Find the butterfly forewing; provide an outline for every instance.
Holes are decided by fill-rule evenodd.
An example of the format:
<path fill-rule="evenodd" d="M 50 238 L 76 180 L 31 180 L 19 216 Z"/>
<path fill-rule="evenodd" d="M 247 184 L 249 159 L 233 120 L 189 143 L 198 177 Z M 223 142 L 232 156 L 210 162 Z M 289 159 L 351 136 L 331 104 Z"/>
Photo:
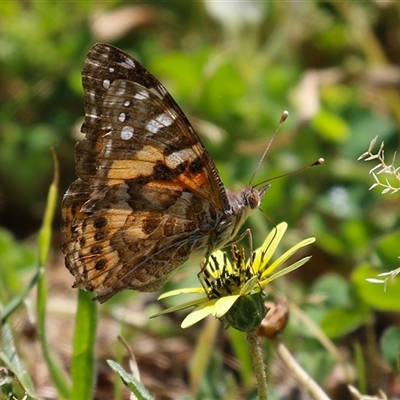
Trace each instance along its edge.
<path fill-rule="evenodd" d="M 213 172 L 215 166 L 185 115 L 161 83 L 138 62 L 129 55 L 110 45 L 96 43 L 88 53 L 82 73 L 85 96 L 85 122 L 81 131 L 86 134 L 86 140 L 77 145 L 77 172 L 82 178 L 90 171 L 94 177 L 99 175 L 94 170 L 98 163 L 99 151 L 103 168 L 104 159 L 112 160 L 117 157 L 128 162 L 143 148 L 142 156 L 165 157 L 173 169 L 179 166 L 182 168 L 182 162 L 191 162 L 199 169 L 201 164 L 203 184 L 210 190 L 203 194 L 219 208 L 229 207 L 224 187 L 217 173 Z M 202 186 L 195 186 L 201 190 Z"/>
<path fill-rule="evenodd" d="M 186 117 L 162 84 L 136 60 L 115 47 L 96 43 L 88 53 L 82 74 L 85 97 L 85 121 L 82 127 L 85 139 L 76 145 L 76 170 L 79 177 L 66 193 L 62 206 L 62 228 L 68 240 L 62 247 L 67 266 L 75 277 L 75 286 L 96 291 L 101 302 L 124 288 L 153 291 L 158 289 L 182 263 L 195 254 L 204 255 L 230 241 L 246 217 L 243 195 L 227 194 L 213 162 Z"/>

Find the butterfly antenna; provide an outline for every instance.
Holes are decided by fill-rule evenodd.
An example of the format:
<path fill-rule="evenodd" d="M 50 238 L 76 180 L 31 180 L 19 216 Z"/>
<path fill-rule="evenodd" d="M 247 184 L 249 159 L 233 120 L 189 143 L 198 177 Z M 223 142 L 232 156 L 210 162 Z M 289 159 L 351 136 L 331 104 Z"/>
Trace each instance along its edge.
<path fill-rule="evenodd" d="M 282 114 L 278 125 L 273 135 L 269 141 L 267 146 L 250 180 L 249 185 L 250 186 L 251 186 L 254 179 L 264 159 L 267 154 L 274 139 L 280 128 L 287 118 L 289 114 L 289 113 L 286 109 Z"/>
<path fill-rule="evenodd" d="M 320 158 L 318 159 L 312 163 L 306 166 L 301 168 L 298 170 L 283 174 L 282 174 L 258 183 L 254 187 L 262 185 L 267 182 L 271 182 L 271 181 L 279 178 L 286 177 L 290 176 L 295 175 L 308 169 L 312 167 L 320 165 L 324 163 L 324 158 Z"/>

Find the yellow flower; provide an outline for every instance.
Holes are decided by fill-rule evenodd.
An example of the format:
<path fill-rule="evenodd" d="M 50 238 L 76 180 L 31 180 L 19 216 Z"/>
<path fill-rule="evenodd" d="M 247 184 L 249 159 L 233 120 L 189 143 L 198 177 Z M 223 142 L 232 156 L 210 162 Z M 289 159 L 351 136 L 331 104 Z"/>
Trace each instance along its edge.
<path fill-rule="evenodd" d="M 316 238 L 308 238 L 295 245 L 276 260 L 270 263 L 272 257 L 287 228 L 287 223 L 281 223 L 272 230 L 261 247 L 254 251 L 250 260 L 246 261 L 244 250 L 233 247 L 233 263 L 229 261 L 225 252 L 218 251 L 211 255 L 200 273 L 198 277 L 203 287 L 178 289 L 162 294 L 158 300 L 173 296 L 183 294 L 201 294 L 201 297 L 177 306 L 169 308 L 153 316 L 154 317 L 164 314 L 181 310 L 191 307 L 196 307 L 183 321 L 181 327 L 186 329 L 211 314 L 234 328 L 242 331 L 251 332 L 256 330 L 267 313 L 264 304 L 265 297 L 264 290 L 268 283 L 298 268 L 307 262 L 311 257 L 306 257 L 278 271 L 277 270 L 284 262 L 301 248 L 314 242 Z"/>

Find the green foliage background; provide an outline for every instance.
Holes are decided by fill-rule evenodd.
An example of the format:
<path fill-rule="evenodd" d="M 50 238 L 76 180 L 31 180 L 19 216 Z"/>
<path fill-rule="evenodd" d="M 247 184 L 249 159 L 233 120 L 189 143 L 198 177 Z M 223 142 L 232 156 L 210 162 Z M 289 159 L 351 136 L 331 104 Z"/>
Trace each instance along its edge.
<path fill-rule="evenodd" d="M 75 178 L 73 152 L 84 114 L 80 72 L 86 53 L 94 42 L 104 41 L 119 46 L 139 60 L 162 81 L 191 120 L 216 163 L 226 187 L 236 188 L 248 184 L 284 110 L 291 114 L 274 139 L 253 183 L 291 172 L 324 157 L 326 163 L 303 173 L 274 180 L 262 205 L 266 218 L 260 211 L 249 222 L 257 246 L 275 222 L 288 221 L 287 246 L 311 235 L 317 238 L 312 260 L 289 280 L 280 282 L 276 288 L 334 344 L 347 348 L 347 361 L 355 367 L 354 383 L 364 392 L 375 393 L 384 379 L 396 379 L 396 349 L 390 355 L 388 341 L 399 337 L 396 313 L 400 310 L 399 281 L 390 282 L 385 292 L 382 285 L 369 284 L 364 279 L 398 267 L 399 247 L 399 195 L 380 195 L 379 189 L 368 191 L 373 180 L 368 170 L 377 164 L 356 161 L 376 135 L 384 142 L 388 164 L 398 145 L 400 118 L 400 6 L 396 1 L 190 2 L 43 2 L 0 2 L 0 286 L 1 314 L 31 280 L 37 268 L 33 239 L 41 226 L 54 169 L 50 148 L 54 148 L 60 164 L 59 193 L 63 193 Z M 156 352 L 143 356 L 143 369 L 151 390 L 161 398 L 192 393 L 185 371 L 195 353 L 207 326 L 186 332 L 179 330 L 179 320 L 162 319 L 162 324 L 146 319 L 156 308 L 153 295 L 123 293 L 101 308 L 100 321 L 118 320 L 106 346 L 108 358 L 116 358 L 115 339 L 119 332 L 131 343 L 153 339 Z M 251 372 L 246 353 L 238 344 L 241 339 L 228 331 L 216 333 L 212 342 L 218 350 L 208 358 L 209 370 L 190 371 L 192 382 L 198 379 L 197 398 L 227 398 L 239 388 L 244 397 L 253 398 Z M 293 312 L 291 322 L 283 336 L 311 375 L 322 383 L 331 375 L 337 362 L 303 319 Z M 55 214 L 52 256 L 46 271 L 50 281 L 48 300 L 59 306 L 48 311 L 49 317 L 62 313 L 73 326 L 75 292 L 57 246 L 64 240 L 58 230 L 59 208 Z M 32 292 L 23 305 L 7 317 L 8 331 L 21 349 L 21 358 L 38 389 L 51 383 L 50 379 L 41 381 L 30 359 L 33 349 L 25 343 L 34 339 L 35 323 L 26 311 L 34 309 Z M 182 339 L 185 356 L 182 368 L 146 369 L 165 350 L 163 342 Z M 167 288 L 195 283 L 196 268 L 171 284 Z M 69 354 L 54 346 L 54 353 L 62 359 L 64 370 L 69 371 Z M 165 375 L 177 379 L 178 386 L 168 379 L 169 392 L 158 388 Z M 16 393 L 24 393 L 14 379 L 6 380 Z M 228 364 L 225 357 L 234 357 L 242 368 Z M 110 390 L 96 387 L 97 399 Z M 69 324 L 56 318 L 51 324 Z M 115 388 L 114 398 L 124 395 Z M 106 356 L 99 353 L 98 366 Z M 53 345 L 62 339 L 55 334 Z M 117 317 L 116 308 L 126 313 Z M 104 376 L 112 376 L 111 369 Z"/>

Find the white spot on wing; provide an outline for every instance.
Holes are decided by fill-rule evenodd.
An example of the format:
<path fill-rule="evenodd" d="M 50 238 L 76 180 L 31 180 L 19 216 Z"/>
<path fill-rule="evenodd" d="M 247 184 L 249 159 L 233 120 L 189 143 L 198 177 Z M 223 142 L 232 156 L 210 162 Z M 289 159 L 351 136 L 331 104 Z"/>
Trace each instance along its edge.
<path fill-rule="evenodd" d="M 158 85 L 158 89 L 162 95 L 163 96 L 164 96 L 168 93 L 164 87 L 160 85 L 159 87 Z"/>
<path fill-rule="evenodd" d="M 154 119 L 158 122 L 164 125 L 165 126 L 170 126 L 173 122 L 173 120 L 169 115 L 165 114 L 160 114 Z"/>
<path fill-rule="evenodd" d="M 86 117 L 92 119 L 92 120 L 99 119 L 101 118 L 96 114 L 85 114 Z"/>
<path fill-rule="evenodd" d="M 164 95 L 162 92 L 155 88 L 150 88 L 149 90 L 154 94 L 161 99 L 163 99 Z"/>
<path fill-rule="evenodd" d="M 92 102 L 94 102 L 96 97 L 96 96 L 95 92 L 87 91 L 86 92 L 86 93 L 89 97 Z"/>
<path fill-rule="evenodd" d="M 168 115 L 163 113 L 151 120 L 147 123 L 146 128 L 152 133 L 157 133 L 159 129 L 163 128 L 164 127 L 169 126 L 173 123 L 173 119 Z"/>
<path fill-rule="evenodd" d="M 124 113 L 120 113 L 118 117 L 118 119 L 120 122 L 124 122 L 126 117 L 126 114 Z"/>
<path fill-rule="evenodd" d="M 114 89 L 115 93 L 117 96 L 121 96 L 125 94 L 126 92 L 126 83 L 125 81 L 121 81 L 120 83 L 119 81 L 119 86 L 117 90 Z"/>
<path fill-rule="evenodd" d="M 189 160 L 193 160 L 196 158 L 196 154 L 193 150 L 192 148 L 186 148 L 179 151 L 174 152 L 170 154 L 166 157 L 166 165 L 170 168 L 175 168 L 183 162 Z"/>
<path fill-rule="evenodd" d="M 104 80 L 103 81 L 103 86 L 106 90 L 107 89 L 110 87 L 110 80 L 106 79 Z"/>
<path fill-rule="evenodd" d="M 146 126 L 147 130 L 151 132 L 152 133 L 157 133 L 159 129 L 163 127 L 163 125 L 157 121 L 153 119 L 149 121 Z"/>
<path fill-rule="evenodd" d="M 139 92 L 134 95 L 135 100 L 136 99 L 139 100 L 143 100 L 148 98 L 148 94 L 144 91 L 137 91 Z"/>
<path fill-rule="evenodd" d="M 112 67 L 110 67 L 109 70 L 110 73 L 113 73 L 114 72 L 114 68 Z"/>
<path fill-rule="evenodd" d="M 124 126 L 122 130 L 121 131 L 121 139 L 126 140 L 128 140 L 132 138 L 134 131 L 134 129 L 130 126 Z"/>
<path fill-rule="evenodd" d="M 130 105 L 130 101 L 128 100 L 124 102 L 124 106 L 128 107 Z"/>
<path fill-rule="evenodd" d="M 112 150 L 112 141 L 110 138 L 106 144 L 105 144 L 104 148 L 104 152 L 106 156 L 109 156 L 111 154 Z"/>
<path fill-rule="evenodd" d="M 134 69 L 136 67 L 135 64 L 132 59 L 128 58 L 125 58 L 125 60 L 123 62 L 117 63 L 124 68 L 129 69 Z"/>

